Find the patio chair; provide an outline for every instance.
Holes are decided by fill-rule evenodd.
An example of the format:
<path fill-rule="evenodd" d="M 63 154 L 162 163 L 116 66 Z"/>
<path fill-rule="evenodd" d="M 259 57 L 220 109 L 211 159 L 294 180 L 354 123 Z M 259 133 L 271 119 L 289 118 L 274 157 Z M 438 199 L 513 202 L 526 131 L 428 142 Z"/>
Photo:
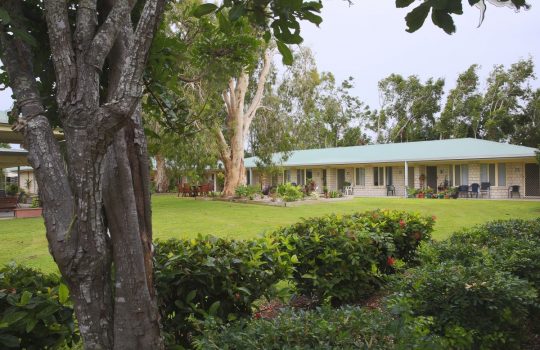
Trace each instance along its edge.
<path fill-rule="evenodd" d="M 473 183 L 472 185 L 471 183 L 471 188 L 470 195 L 471 199 L 474 195 L 477 198 L 479 198 L 479 191 L 480 185 L 477 183 Z"/>
<path fill-rule="evenodd" d="M 490 191 L 491 184 L 488 182 L 481 182 L 480 187 L 480 195 L 482 198 L 485 194 L 486 195 L 489 197 L 487 198 L 491 198 Z"/>
<path fill-rule="evenodd" d="M 458 188 L 458 197 L 468 197 L 469 195 L 469 186 L 467 185 L 460 185 Z"/>
<path fill-rule="evenodd" d="M 513 186 L 509 186 L 508 191 L 508 198 L 513 198 L 516 193 L 519 199 L 521 197 L 520 192 L 520 186 L 518 185 L 511 185 Z"/>
<path fill-rule="evenodd" d="M 347 195 L 353 195 L 354 191 L 354 190 L 353 186 L 346 186 L 344 189 L 344 194 Z"/>
<path fill-rule="evenodd" d="M 395 196 L 395 186 L 393 185 L 387 185 L 386 188 L 387 192 L 387 196 Z"/>

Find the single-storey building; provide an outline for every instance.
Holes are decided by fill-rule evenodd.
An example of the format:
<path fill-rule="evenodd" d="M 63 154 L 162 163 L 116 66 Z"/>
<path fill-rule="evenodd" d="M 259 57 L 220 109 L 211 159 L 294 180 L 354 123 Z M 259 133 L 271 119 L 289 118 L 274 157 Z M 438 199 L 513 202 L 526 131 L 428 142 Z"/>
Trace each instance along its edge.
<path fill-rule="evenodd" d="M 245 158 L 247 184 L 258 184 L 268 186 L 289 182 L 304 185 L 308 179 L 312 179 L 321 193 L 325 187 L 329 190 L 344 190 L 345 186 L 350 184 L 354 196 L 387 196 L 387 185 L 393 186 L 396 196 L 405 196 L 408 188 L 431 188 L 436 192 L 438 187 L 444 186 L 449 187 L 486 183 L 490 184 L 490 198 L 508 198 L 509 186 L 519 186 L 519 197 L 540 198 L 540 172 L 536 157 L 537 149 L 528 147 L 470 138 L 455 139 L 331 148 L 293 151 L 286 160 L 281 161 L 281 154 L 274 155 L 274 160 L 282 169 L 270 175 L 257 169 L 257 157 Z"/>

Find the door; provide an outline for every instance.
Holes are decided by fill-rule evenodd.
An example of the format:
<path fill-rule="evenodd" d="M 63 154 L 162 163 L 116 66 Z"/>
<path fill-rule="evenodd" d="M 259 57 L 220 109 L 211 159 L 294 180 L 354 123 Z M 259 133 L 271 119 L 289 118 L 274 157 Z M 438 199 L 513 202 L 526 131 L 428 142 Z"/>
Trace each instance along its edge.
<path fill-rule="evenodd" d="M 435 166 L 427 166 L 426 169 L 426 185 L 431 188 L 435 191 L 437 191 L 437 167 Z"/>
<path fill-rule="evenodd" d="M 337 169 L 337 186 L 338 190 L 343 190 L 344 186 L 345 178 L 345 169 Z"/>
<path fill-rule="evenodd" d="M 525 164 L 525 196 L 540 196 L 540 169 L 538 164 L 530 163 Z"/>

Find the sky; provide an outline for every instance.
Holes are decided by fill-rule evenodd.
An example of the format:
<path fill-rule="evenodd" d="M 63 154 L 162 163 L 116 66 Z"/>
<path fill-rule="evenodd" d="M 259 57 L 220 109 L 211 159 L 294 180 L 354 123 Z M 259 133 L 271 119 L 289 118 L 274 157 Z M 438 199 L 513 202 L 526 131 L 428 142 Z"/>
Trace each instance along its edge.
<path fill-rule="evenodd" d="M 540 75 L 540 4 L 534 4 L 530 10 L 517 13 L 507 8 L 499 8 L 489 5 L 483 25 L 478 29 L 479 10 L 469 6 L 467 1 L 463 0 L 464 6 L 464 15 L 454 17 L 457 27 L 457 33 L 448 35 L 432 24 L 429 18 L 420 30 L 412 34 L 406 32 L 405 16 L 410 9 L 396 9 L 394 0 L 355 0 L 351 7 L 345 0 L 323 0 L 324 7 L 322 11 L 323 22 L 319 28 L 309 23 L 302 24 L 302 35 L 305 40 L 304 44 L 312 48 L 320 70 L 332 72 L 339 81 L 351 76 L 355 79 L 354 93 L 372 108 L 379 108 L 377 82 L 395 72 L 404 76 L 417 75 L 424 80 L 430 77 L 442 77 L 446 79 L 446 91 L 454 86 L 458 74 L 464 71 L 472 64 L 477 63 L 481 65 L 480 75 L 484 80 L 495 63 L 509 65 L 522 58 L 532 57 Z M 0 110 L 8 109 L 12 106 L 11 92 L 7 90 L 0 92 Z M 537 88 L 540 84 L 537 80 L 534 84 Z"/>
<path fill-rule="evenodd" d="M 475 7 L 470 7 L 467 1 L 463 0 L 464 15 L 454 17 L 458 31 L 452 35 L 447 34 L 433 24 L 429 16 L 423 27 L 415 33 L 407 33 L 404 17 L 411 9 L 396 9 L 394 0 L 353 0 L 354 4 L 350 6 L 343 0 L 323 0 L 324 7 L 322 11 L 323 22 L 320 27 L 307 23 L 302 26 L 302 35 L 305 39 L 304 44 L 310 47 L 314 53 L 320 71 L 331 71 L 339 81 L 351 76 L 355 79 L 354 93 L 372 108 L 380 108 L 377 87 L 379 81 L 393 73 L 397 73 L 404 76 L 417 75 L 423 80 L 432 77 L 443 77 L 446 81 L 446 91 L 453 87 L 459 73 L 463 72 L 472 64 L 477 63 L 481 65 L 480 75 L 483 81 L 495 64 L 509 65 L 523 58 L 533 57 L 537 72 L 540 76 L 540 4 L 529 1 L 533 5 L 530 10 L 517 13 L 512 9 L 495 7 L 488 4 L 485 20 L 479 29 L 479 10 Z M 540 81 L 535 81 L 532 86 L 540 88 Z"/>

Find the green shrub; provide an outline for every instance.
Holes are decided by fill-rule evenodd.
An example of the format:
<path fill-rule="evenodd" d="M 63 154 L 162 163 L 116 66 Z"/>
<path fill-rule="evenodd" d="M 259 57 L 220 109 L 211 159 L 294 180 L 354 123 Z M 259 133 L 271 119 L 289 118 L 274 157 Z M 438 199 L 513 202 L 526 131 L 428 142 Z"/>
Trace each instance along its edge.
<path fill-rule="evenodd" d="M 15 184 L 8 184 L 5 186 L 5 190 L 7 194 L 13 196 L 18 194 L 19 192 L 19 186 Z"/>
<path fill-rule="evenodd" d="M 377 310 L 367 310 L 357 307 L 348 306 L 340 309 L 325 307 L 316 310 L 304 311 L 284 310 L 276 317 L 272 319 L 263 319 L 245 320 L 226 325 L 211 320 L 207 321 L 205 333 L 194 342 L 197 349 L 221 349 L 225 350 L 240 349 L 268 350 L 289 349 L 428 349 L 443 349 L 440 337 L 434 337 L 428 334 L 430 322 L 429 318 L 409 318 L 405 323 L 395 319 L 391 314 Z"/>
<path fill-rule="evenodd" d="M 407 262 L 413 260 L 415 250 L 421 241 L 429 239 L 434 223 L 433 218 L 397 211 L 376 210 L 368 212 L 342 216 L 330 215 L 318 218 L 306 219 L 299 223 L 277 230 L 269 235 L 280 241 L 282 249 L 298 259 L 293 274 L 293 278 L 299 293 L 314 297 L 320 301 L 329 299 L 335 304 L 354 302 L 369 296 L 380 287 L 384 274 L 394 272 L 394 266 L 399 260 Z"/>
<path fill-rule="evenodd" d="M 52 349 L 66 344 L 70 345 L 79 340 L 74 322 L 73 309 L 69 302 L 69 293 L 67 287 L 61 283 L 57 275 L 47 275 L 33 269 L 14 265 L 7 265 L 0 269 L 0 349 Z"/>
<path fill-rule="evenodd" d="M 328 198 L 339 198 L 343 197 L 343 194 L 341 192 L 337 191 L 332 191 L 328 192 Z"/>
<path fill-rule="evenodd" d="M 225 320 L 231 320 L 251 315 L 253 301 L 270 294 L 275 283 L 286 278 L 290 274 L 291 262 L 288 255 L 279 251 L 278 246 L 271 238 L 249 241 L 239 241 L 200 236 L 191 240 L 170 240 L 157 243 L 155 251 L 155 281 L 163 327 L 169 344 L 187 343 L 192 335 L 197 332 L 193 319 L 202 319 L 210 315 Z"/>
<path fill-rule="evenodd" d="M 290 202 L 299 200 L 303 198 L 303 195 L 301 186 L 295 186 L 290 183 L 284 183 L 286 184 L 282 184 L 278 185 L 277 189 L 277 193 L 278 197 L 282 198 L 285 202 Z"/>
<path fill-rule="evenodd" d="M 236 188 L 235 193 L 237 197 L 253 199 L 255 195 L 260 194 L 261 194 L 261 190 L 259 186 L 255 185 L 241 185 Z"/>
<path fill-rule="evenodd" d="M 434 264 L 426 264 L 410 270 L 395 282 L 392 289 L 397 291 L 390 302 L 394 308 L 399 309 L 406 314 L 412 313 L 413 317 L 429 317 L 433 319 L 431 330 L 434 334 L 455 341 L 450 343 L 452 348 L 463 349 L 519 349 L 525 333 L 530 307 L 535 304 L 536 291 L 529 283 L 505 271 L 501 271 L 495 268 L 478 264 L 467 266 L 460 265 L 456 260 Z"/>

